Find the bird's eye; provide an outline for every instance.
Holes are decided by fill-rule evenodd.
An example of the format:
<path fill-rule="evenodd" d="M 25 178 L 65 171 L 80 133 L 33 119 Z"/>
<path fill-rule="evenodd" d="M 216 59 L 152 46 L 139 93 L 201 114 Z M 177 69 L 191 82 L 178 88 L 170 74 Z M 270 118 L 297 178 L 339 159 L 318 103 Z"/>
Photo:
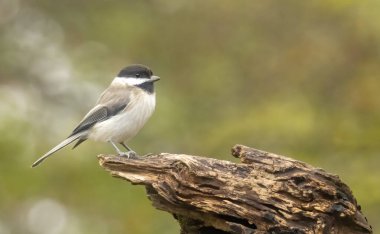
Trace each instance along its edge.
<path fill-rule="evenodd" d="M 138 77 L 139 79 L 140 75 L 138 72 L 135 76 L 136 76 L 137 79 Z"/>

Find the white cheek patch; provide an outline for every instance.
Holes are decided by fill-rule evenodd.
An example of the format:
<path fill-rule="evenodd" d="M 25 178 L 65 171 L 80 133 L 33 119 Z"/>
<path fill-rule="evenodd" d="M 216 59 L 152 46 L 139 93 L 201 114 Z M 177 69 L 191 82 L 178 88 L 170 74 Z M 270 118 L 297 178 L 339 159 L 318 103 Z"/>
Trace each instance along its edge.
<path fill-rule="evenodd" d="M 132 86 L 139 85 L 146 82 L 150 80 L 149 78 L 139 78 L 127 77 L 129 78 L 121 77 L 115 77 L 115 80 L 114 78 L 113 83 L 124 84 L 126 84 Z"/>

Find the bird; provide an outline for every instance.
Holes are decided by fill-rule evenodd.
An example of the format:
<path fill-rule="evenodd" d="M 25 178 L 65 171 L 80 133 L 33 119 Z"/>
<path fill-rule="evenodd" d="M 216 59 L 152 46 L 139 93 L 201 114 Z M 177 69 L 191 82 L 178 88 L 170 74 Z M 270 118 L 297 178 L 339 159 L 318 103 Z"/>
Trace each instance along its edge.
<path fill-rule="evenodd" d="M 31 167 L 36 167 L 49 157 L 59 150 L 75 141 L 73 149 L 88 139 L 98 142 L 106 142 L 110 143 L 119 155 L 129 158 L 138 158 L 137 154 L 129 147 L 125 144 L 138 133 L 152 115 L 155 109 L 156 101 L 154 83 L 161 78 L 154 75 L 151 69 L 145 65 L 135 64 L 123 68 L 113 80 L 109 86 L 100 96 L 96 104 L 84 117 L 68 137 L 45 154 L 33 163 Z M 129 151 L 124 152 L 119 149 L 116 144 L 119 144 Z"/>

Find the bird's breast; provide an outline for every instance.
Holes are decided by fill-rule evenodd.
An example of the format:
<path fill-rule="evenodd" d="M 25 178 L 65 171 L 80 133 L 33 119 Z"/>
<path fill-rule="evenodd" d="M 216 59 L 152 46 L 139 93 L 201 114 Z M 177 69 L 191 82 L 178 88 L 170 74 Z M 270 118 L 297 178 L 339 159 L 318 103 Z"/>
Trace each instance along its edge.
<path fill-rule="evenodd" d="M 97 141 L 101 141 L 105 142 L 111 140 L 118 143 L 127 141 L 134 137 L 144 125 L 153 113 L 155 108 L 155 94 L 150 94 L 143 92 L 135 94 L 131 99 L 131 101 L 126 108 L 116 115 L 111 117 L 104 121 L 96 124 L 91 130 L 89 134 L 88 138 Z"/>

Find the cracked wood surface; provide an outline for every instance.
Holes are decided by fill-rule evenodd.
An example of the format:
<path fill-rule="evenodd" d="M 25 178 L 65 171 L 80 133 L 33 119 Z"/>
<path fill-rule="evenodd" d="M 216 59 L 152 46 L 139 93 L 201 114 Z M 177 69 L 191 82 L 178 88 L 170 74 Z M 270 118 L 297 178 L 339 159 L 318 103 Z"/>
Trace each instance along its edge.
<path fill-rule="evenodd" d="M 127 180 L 134 184 L 145 185 L 148 196 L 156 208 L 172 213 L 181 225 L 181 233 L 372 233 L 372 229 L 363 215 L 350 189 L 336 176 L 302 162 L 286 157 L 258 150 L 237 144 L 232 150 L 232 155 L 240 159 L 241 163 L 236 163 L 210 158 L 180 154 L 172 154 L 164 153 L 146 156 L 139 159 L 130 159 L 109 155 L 99 155 L 100 164 L 114 176 Z"/>

